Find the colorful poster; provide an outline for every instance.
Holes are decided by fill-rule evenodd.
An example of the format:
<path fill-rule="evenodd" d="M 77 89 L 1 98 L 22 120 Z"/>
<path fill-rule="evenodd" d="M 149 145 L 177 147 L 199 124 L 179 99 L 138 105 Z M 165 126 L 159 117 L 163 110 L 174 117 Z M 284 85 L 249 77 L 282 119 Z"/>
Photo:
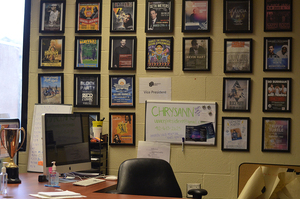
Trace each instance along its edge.
<path fill-rule="evenodd" d="M 286 39 L 282 38 L 283 39 L 277 38 L 279 39 L 265 39 L 265 47 L 266 45 L 265 52 L 266 57 L 265 60 L 265 69 L 272 70 L 289 70 L 290 68 L 290 39 Z"/>
<path fill-rule="evenodd" d="M 207 39 L 189 39 L 185 38 L 184 40 L 185 50 L 184 70 L 194 70 L 198 69 L 200 70 L 204 70 L 208 69 L 208 44 L 209 40 Z"/>
<path fill-rule="evenodd" d="M 242 41 L 227 41 L 226 44 L 226 71 L 250 71 L 250 58 L 251 60 L 250 53 L 250 41 L 244 41 L 240 40 Z"/>
<path fill-rule="evenodd" d="M 123 77 L 112 77 L 110 81 L 111 81 L 111 106 L 133 106 L 134 104 L 134 97 L 133 90 L 134 78 L 132 77 L 127 77 L 121 76 Z"/>
<path fill-rule="evenodd" d="M 98 62 L 99 64 L 99 55 L 100 43 L 99 39 L 78 39 L 77 42 L 77 54 L 76 67 L 79 68 L 97 68 L 99 67 Z"/>
<path fill-rule="evenodd" d="M 290 109 L 289 104 L 290 82 L 289 80 L 279 79 L 269 79 L 265 80 L 265 96 L 266 100 L 264 106 L 266 111 L 286 111 Z"/>
<path fill-rule="evenodd" d="M 62 9 L 63 4 L 62 3 L 58 3 L 52 2 L 54 3 L 44 3 L 42 9 L 43 13 L 42 18 L 42 23 L 41 30 L 44 31 L 61 31 L 62 29 L 62 24 L 63 16 L 62 14 L 63 8 Z"/>
<path fill-rule="evenodd" d="M 135 55 L 134 57 L 135 47 L 135 37 L 111 37 L 111 42 L 110 46 L 111 50 L 110 59 L 110 69 L 131 69 L 135 67 L 134 64 Z"/>
<path fill-rule="evenodd" d="M 248 120 L 246 119 L 239 119 L 235 118 L 237 119 L 224 119 L 223 124 L 223 141 L 222 139 L 223 144 L 223 148 L 224 150 L 228 149 L 232 149 L 247 150 L 248 148 L 247 144 L 248 142 Z"/>
<path fill-rule="evenodd" d="M 40 43 L 41 47 L 41 53 L 40 51 L 41 61 L 40 66 L 45 67 L 62 67 L 62 61 L 63 45 L 63 41 L 64 40 L 60 39 L 42 38 Z"/>
<path fill-rule="evenodd" d="M 80 105 L 84 106 L 95 105 L 93 106 L 99 105 L 98 102 L 99 95 L 98 90 L 98 84 L 99 80 L 98 77 L 88 76 L 78 76 L 76 79 L 76 86 L 77 92 L 76 101 L 76 105 Z"/>
<path fill-rule="evenodd" d="M 118 144 L 133 144 L 134 127 L 133 126 L 134 123 L 133 119 L 134 119 L 132 114 L 114 114 L 112 115 L 111 116 L 111 143 Z"/>
<path fill-rule="evenodd" d="M 247 110 L 248 108 L 248 103 L 249 95 L 248 91 L 249 87 L 249 81 L 247 80 L 229 80 L 231 81 L 227 81 L 225 89 L 226 101 L 225 105 L 225 109 L 238 110 Z"/>
<path fill-rule="evenodd" d="M 147 69 L 171 69 L 171 40 L 169 39 L 148 39 L 147 42 Z"/>
<path fill-rule="evenodd" d="M 99 27 L 100 17 L 100 3 L 79 3 L 78 6 L 78 17 L 77 21 L 78 21 L 77 27 L 77 31 L 88 30 L 98 31 L 100 26 Z"/>
<path fill-rule="evenodd" d="M 171 1 L 161 2 L 158 1 L 154 2 L 150 1 L 149 3 L 148 1 L 148 8 L 147 12 L 149 17 L 148 18 L 147 30 L 171 30 L 170 21 L 171 23 Z"/>
<path fill-rule="evenodd" d="M 208 1 L 185 1 L 185 19 L 184 17 L 185 23 L 185 30 L 207 30 L 208 28 Z"/>
<path fill-rule="evenodd" d="M 135 2 L 112 2 L 112 8 L 111 15 L 112 13 L 111 19 L 112 17 L 111 24 L 112 22 L 111 26 L 112 26 L 111 30 L 118 31 L 130 31 L 134 30 L 134 20 L 136 20 L 135 17 Z"/>
<path fill-rule="evenodd" d="M 43 75 L 44 76 L 40 76 L 40 92 L 41 96 L 40 99 L 40 103 L 45 104 L 62 104 L 62 80 L 60 75 L 55 75 L 51 76 Z"/>

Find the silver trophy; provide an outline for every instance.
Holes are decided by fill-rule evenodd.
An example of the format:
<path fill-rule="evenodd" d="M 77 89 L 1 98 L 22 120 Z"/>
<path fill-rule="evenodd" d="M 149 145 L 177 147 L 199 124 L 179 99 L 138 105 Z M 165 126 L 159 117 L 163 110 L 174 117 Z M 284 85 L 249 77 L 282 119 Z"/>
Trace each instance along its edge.
<path fill-rule="evenodd" d="M 3 146 L 9 154 L 10 160 L 6 168 L 8 176 L 8 183 L 21 183 L 21 181 L 19 178 L 19 170 L 18 166 L 14 163 L 13 159 L 16 153 L 17 153 L 24 143 L 26 135 L 26 133 L 23 127 L 21 129 L 17 128 L 1 128 L 0 134 L 1 138 L 1 142 Z M 19 138 L 21 134 L 22 131 L 23 135 L 23 139 L 20 145 L 19 144 Z"/>

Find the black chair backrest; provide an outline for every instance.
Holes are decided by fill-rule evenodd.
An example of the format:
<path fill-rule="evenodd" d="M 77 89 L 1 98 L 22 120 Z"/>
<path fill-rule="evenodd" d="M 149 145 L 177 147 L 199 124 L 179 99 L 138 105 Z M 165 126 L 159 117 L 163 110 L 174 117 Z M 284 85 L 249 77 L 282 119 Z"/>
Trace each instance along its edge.
<path fill-rule="evenodd" d="M 145 158 L 138 158 L 134 159 L 130 159 L 125 161 L 120 165 L 118 175 L 117 192 L 122 194 L 143 195 L 153 196 L 174 197 L 182 197 L 182 193 L 174 174 L 173 170 L 169 163 L 164 160 L 159 159 Z"/>

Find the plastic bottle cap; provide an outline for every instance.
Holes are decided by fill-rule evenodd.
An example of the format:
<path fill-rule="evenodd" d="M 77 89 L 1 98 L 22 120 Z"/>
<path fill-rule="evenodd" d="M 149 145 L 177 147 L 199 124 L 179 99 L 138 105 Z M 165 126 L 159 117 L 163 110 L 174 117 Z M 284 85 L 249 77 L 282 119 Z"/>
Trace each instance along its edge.
<path fill-rule="evenodd" d="M 56 171 L 56 167 L 55 163 L 57 162 L 53 161 L 52 162 L 53 166 L 52 167 L 52 171 Z"/>

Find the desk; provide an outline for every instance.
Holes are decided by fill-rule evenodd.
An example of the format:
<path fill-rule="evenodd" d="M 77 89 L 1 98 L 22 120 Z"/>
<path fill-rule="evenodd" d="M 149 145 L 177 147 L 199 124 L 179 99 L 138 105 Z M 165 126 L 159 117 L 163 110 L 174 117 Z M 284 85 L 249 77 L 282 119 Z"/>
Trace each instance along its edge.
<path fill-rule="evenodd" d="M 166 197 L 141 196 L 137 195 L 114 194 L 104 193 L 97 193 L 96 191 L 110 187 L 116 185 L 118 181 L 106 181 L 97 184 L 85 187 L 75 186 L 71 183 L 60 183 L 60 189 L 72 191 L 83 194 L 88 199 L 97 199 L 101 198 L 106 199 L 161 199 L 166 199 Z M 8 184 L 8 195 L 13 197 L 15 199 L 34 199 L 36 198 L 28 195 L 30 194 L 35 194 L 42 191 L 54 191 L 58 188 L 49 187 L 45 187 L 45 183 L 38 182 L 38 176 L 42 173 L 23 173 L 18 175 L 22 182 L 21 184 Z M 172 198 L 168 197 L 168 199 L 179 199 L 177 198 Z M 3 196 L 0 197 L 3 198 Z"/>

